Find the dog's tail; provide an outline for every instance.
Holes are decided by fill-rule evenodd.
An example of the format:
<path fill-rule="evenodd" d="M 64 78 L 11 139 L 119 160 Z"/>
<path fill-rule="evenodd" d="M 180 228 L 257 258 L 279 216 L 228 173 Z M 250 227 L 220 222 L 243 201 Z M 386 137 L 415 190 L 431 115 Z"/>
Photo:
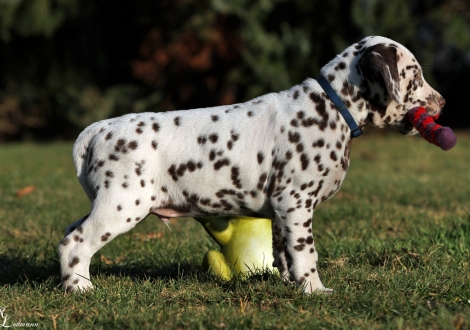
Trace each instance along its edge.
<path fill-rule="evenodd" d="M 96 135 L 102 124 L 98 123 L 94 123 L 86 128 L 79 136 L 75 142 L 73 148 L 73 159 L 76 172 L 79 181 L 90 200 L 94 199 L 93 192 L 88 182 L 87 178 L 88 168 L 89 168 L 93 153 L 93 141 Z"/>

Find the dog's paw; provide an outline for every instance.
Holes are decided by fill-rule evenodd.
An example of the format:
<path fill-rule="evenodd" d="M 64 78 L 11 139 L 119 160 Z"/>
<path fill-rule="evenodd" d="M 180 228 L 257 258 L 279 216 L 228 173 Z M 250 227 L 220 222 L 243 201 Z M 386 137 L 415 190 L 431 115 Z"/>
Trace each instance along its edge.
<path fill-rule="evenodd" d="M 329 288 L 323 287 L 324 288 L 319 289 L 314 292 L 315 294 L 328 295 L 332 295 L 334 292 L 334 290 Z"/>
<path fill-rule="evenodd" d="M 66 293 L 84 293 L 82 292 L 93 290 L 94 288 L 90 281 L 88 280 L 82 280 L 80 284 L 76 279 L 75 281 L 71 282 L 72 281 L 63 282 L 62 285 Z"/>
<path fill-rule="evenodd" d="M 307 286 L 305 286 L 304 289 L 304 293 L 308 294 L 323 295 L 332 295 L 334 291 L 333 289 L 327 288 L 323 286 L 322 286 L 318 288 L 314 288 Z"/>

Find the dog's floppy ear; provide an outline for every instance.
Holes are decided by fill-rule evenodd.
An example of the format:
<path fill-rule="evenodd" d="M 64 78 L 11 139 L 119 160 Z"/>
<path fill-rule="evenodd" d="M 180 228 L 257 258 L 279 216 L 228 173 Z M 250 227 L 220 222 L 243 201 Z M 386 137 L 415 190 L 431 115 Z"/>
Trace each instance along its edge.
<path fill-rule="evenodd" d="M 397 48 L 390 46 L 386 46 L 382 44 L 377 44 L 379 45 L 372 46 L 366 49 L 360 61 L 360 65 L 363 76 L 365 78 L 371 82 L 378 82 L 388 93 L 388 94 L 396 103 L 400 103 L 401 98 L 400 94 L 399 85 L 400 79 L 397 64 Z"/>

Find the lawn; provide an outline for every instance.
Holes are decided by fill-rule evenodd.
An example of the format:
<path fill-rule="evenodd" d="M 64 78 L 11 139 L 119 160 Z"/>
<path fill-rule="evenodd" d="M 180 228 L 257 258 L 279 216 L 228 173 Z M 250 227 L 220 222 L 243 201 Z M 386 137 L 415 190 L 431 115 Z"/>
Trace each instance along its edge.
<path fill-rule="evenodd" d="M 351 167 L 341 190 L 333 199 L 319 206 L 314 214 L 313 231 L 320 259 L 319 270 L 323 283 L 336 291 L 330 296 L 306 295 L 268 271 L 247 278 L 225 282 L 204 273 L 201 266 L 204 252 L 218 248 L 199 223 L 190 219 L 178 219 L 170 225 L 171 231 L 154 216 L 150 216 L 132 231 L 115 239 L 93 257 L 91 271 L 97 290 L 83 294 L 65 294 L 60 286 L 57 246 L 67 225 L 88 213 L 89 203 L 75 176 L 71 156 L 71 143 L 32 144 L 0 144 L 0 220 L 3 228 L 0 232 L 0 306 L 5 307 L 3 315 L 9 317 L 7 323 L 37 323 L 40 329 L 108 329 L 112 328 L 151 329 L 160 328 L 201 329 L 266 328 L 295 329 L 329 328 L 340 329 L 470 329 L 470 134 L 460 131 L 457 146 L 447 153 L 417 137 L 403 137 L 398 134 L 370 131 L 353 143 Z M 35 189 L 18 198 L 17 193 L 29 185 Z"/>

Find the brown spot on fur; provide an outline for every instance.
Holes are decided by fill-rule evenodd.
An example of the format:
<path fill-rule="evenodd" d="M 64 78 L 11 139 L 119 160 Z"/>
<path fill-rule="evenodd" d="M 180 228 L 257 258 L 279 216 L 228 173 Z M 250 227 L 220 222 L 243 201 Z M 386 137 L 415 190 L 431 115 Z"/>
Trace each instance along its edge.
<path fill-rule="evenodd" d="M 302 170 L 306 170 L 308 167 L 310 161 L 309 160 L 308 156 L 304 153 L 300 156 L 301 163 L 302 169 Z"/>
<path fill-rule="evenodd" d="M 220 160 L 215 163 L 214 164 L 214 168 L 215 170 L 219 170 L 221 167 L 230 165 L 230 160 L 226 158 Z"/>
<path fill-rule="evenodd" d="M 218 135 L 214 133 L 214 134 L 209 135 L 209 139 L 212 143 L 216 143 L 218 140 Z"/>
<path fill-rule="evenodd" d="M 337 65 L 336 65 L 334 69 L 337 71 L 339 70 L 343 70 L 347 67 L 346 66 L 345 62 L 341 62 Z"/>
<path fill-rule="evenodd" d="M 197 139 L 198 144 L 205 144 L 207 142 L 207 138 L 204 136 L 199 136 Z"/>
<path fill-rule="evenodd" d="M 70 264 L 68 264 L 70 268 L 72 268 L 80 262 L 78 261 L 80 261 L 78 257 L 75 256 L 69 263 Z"/>
<path fill-rule="evenodd" d="M 288 135 L 289 142 L 294 143 L 298 143 L 300 140 L 300 134 L 296 132 L 292 132 L 290 131 L 289 130 Z"/>
<path fill-rule="evenodd" d="M 136 142 L 135 140 L 130 142 L 129 141 L 128 147 L 133 150 L 136 150 L 138 146 L 137 140 Z"/>
<path fill-rule="evenodd" d="M 316 141 L 312 144 L 312 147 L 317 147 L 321 148 L 323 147 L 325 143 L 323 139 L 320 139 Z"/>
<path fill-rule="evenodd" d="M 335 151 L 331 151 L 330 156 L 330 157 L 333 161 L 337 161 L 338 158 Z"/>
<path fill-rule="evenodd" d="M 239 178 L 239 174 L 240 174 L 239 168 L 234 166 L 231 170 L 231 177 L 233 185 L 237 188 L 240 189 L 242 188 L 241 182 Z"/>
<path fill-rule="evenodd" d="M 262 190 L 265 182 L 267 178 L 267 173 L 262 173 L 259 178 L 258 184 L 257 186 L 258 190 Z"/>

